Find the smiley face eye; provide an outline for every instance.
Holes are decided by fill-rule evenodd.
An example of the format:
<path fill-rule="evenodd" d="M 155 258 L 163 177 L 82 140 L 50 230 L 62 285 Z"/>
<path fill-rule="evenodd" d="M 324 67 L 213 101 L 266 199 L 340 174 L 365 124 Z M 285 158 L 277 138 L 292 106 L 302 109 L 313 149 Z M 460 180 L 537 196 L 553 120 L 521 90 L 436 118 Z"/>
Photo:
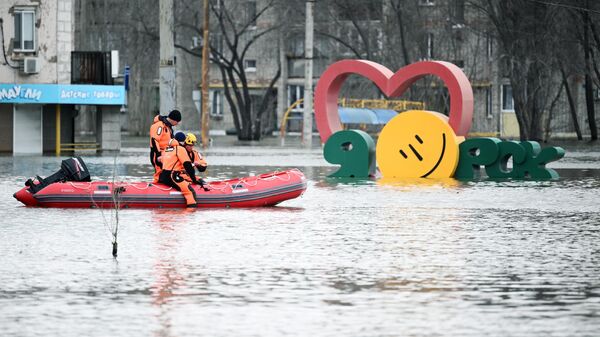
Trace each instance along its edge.
<path fill-rule="evenodd" d="M 418 159 L 420 161 L 424 160 L 423 159 L 423 158 L 420 154 L 412 145 L 413 144 L 409 144 L 409 147 Z"/>
<path fill-rule="evenodd" d="M 411 151 L 412 151 L 419 161 L 423 161 L 423 158 L 421 154 L 414 148 L 412 144 L 408 144 L 409 147 Z M 415 139 L 421 144 L 423 144 L 424 143 L 421 137 L 417 134 L 415 134 Z M 406 159 L 408 158 L 407 154 L 401 149 L 400 148 L 399 153 Z"/>
<path fill-rule="evenodd" d="M 412 144 L 409 144 L 409 147 L 411 150 L 415 155 L 419 161 L 423 161 L 423 158 L 421 154 L 414 148 Z M 399 153 L 406 159 L 408 158 L 407 154 L 401 149 L 400 148 Z"/>

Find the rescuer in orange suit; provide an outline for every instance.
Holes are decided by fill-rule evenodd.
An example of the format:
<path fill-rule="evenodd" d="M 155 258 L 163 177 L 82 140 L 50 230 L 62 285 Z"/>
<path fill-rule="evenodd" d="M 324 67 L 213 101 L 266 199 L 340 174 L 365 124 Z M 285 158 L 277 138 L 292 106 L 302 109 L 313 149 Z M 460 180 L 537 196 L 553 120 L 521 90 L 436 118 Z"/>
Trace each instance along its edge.
<path fill-rule="evenodd" d="M 173 138 L 173 126 L 176 126 L 181 120 L 181 113 L 177 110 L 173 110 L 166 116 L 158 115 L 155 117 L 150 129 L 150 160 L 155 170 L 153 177 L 153 181 L 154 183 L 158 182 L 162 168 L 161 161 L 161 154 L 168 146 L 169 141 Z"/>
<path fill-rule="evenodd" d="M 177 141 L 171 142 L 172 144 L 163 151 L 162 160 L 162 172 L 160 173 L 159 182 L 163 183 L 176 189 L 181 191 L 186 201 L 187 207 L 197 207 L 196 193 L 191 184 L 197 184 L 207 190 L 204 186 L 204 180 L 198 179 L 195 175 L 194 167 L 186 149 L 184 145 L 185 137 L 180 137 L 179 132 L 176 136 Z"/>
<path fill-rule="evenodd" d="M 184 136 L 184 140 L 181 143 L 187 152 L 187 153 L 190 158 L 193 167 L 197 168 L 200 173 L 206 171 L 207 163 L 204 159 L 194 148 L 197 142 L 197 139 L 195 135 L 191 133 Z M 185 180 L 189 182 L 193 182 L 191 178 L 187 174 L 187 172 L 183 172 L 181 175 Z M 205 186 L 205 181 L 200 178 L 199 181 L 201 187 L 206 191 L 211 190 Z M 180 138 L 182 133 L 178 132 L 176 135 L 176 138 Z"/>
<path fill-rule="evenodd" d="M 205 172 L 207 168 L 207 162 L 199 152 L 194 149 L 194 147 L 197 143 L 197 139 L 195 135 L 191 133 L 188 133 L 185 138 L 184 145 L 192 162 L 192 165 L 200 172 Z"/>

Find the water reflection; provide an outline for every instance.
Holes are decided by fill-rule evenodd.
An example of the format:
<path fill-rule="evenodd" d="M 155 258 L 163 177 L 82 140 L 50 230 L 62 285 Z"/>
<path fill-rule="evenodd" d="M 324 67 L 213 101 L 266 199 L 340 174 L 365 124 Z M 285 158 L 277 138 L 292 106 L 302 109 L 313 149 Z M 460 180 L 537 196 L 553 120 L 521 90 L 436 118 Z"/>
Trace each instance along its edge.
<path fill-rule="evenodd" d="M 474 336 L 595 336 L 600 329 L 600 212 L 598 208 L 599 170 L 560 169 L 560 181 L 472 181 L 340 179 L 327 178 L 333 167 L 308 164 L 300 168 L 310 180 L 305 195 L 275 207 L 258 209 L 128 210 L 120 211 L 119 262 L 115 269 L 100 211 L 22 208 L 10 195 L 23 184 L 24 177 L 51 174 L 59 168 L 61 157 L 0 157 L 0 215 L 4 220 L 0 227 L 0 322 L 2 336 L 181 336 L 192 335 L 219 336 L 392 336 L 400 334 L 415 336 L 437 335 Z M 207 179 L 220 179 L 279 170 L 292 165 L 278 148 L 226 148 L 211 153 L 225 164 L 211 166 Z M 119 156 L 119 178 L 130 181 L 150 179 L 146 148 Z M 112 176 L 113 157 L 84 157 L 93 175 L 104 180 Z M 296 162 L 315 163 L 315 153 L 296 150 L 291 155 Z"/>
<path fill-rule="evenodd" d="M 316 183 L 316 186 L 323 188 L 334 189 L 340 186 L 360 186 L 371 185 L 378 181 L 374 178 L 356 178 L 334 177 L 326 177 Z"/>
<path fill-rule="evenodd" d="M 377 184 L 381 186 L 394 187 L 402 189 L 414 189 L 435 187 L 444 188 L 448 188 L 461 187 L 461 182 L 453 178 L 386 178 L 382 178 L 377 180 Z"/>
<path fill-rule="evenodd" d="M 154 336 L 166 337 L 173 336 L 171 331 L 172 325 L 169 305 L 179 289 L 185 287 L 185 279 L 180 273 L 181 264 L 177 259 L 180 244 L 181 244 L 179 235 L 191 218 L 190 213 L 196 211 L 191 209 L 179 210 L 151 210 L 151 223 L 158 228 L 157 236 L 156 255 L 157 260 L 154 265 L 154 273 L 155 281 L 151 287 L 152 299 L 152 304 L 160 309 L 157 312 L 156 318 L 159 323 L 160 328 L 155 332 Z"/>

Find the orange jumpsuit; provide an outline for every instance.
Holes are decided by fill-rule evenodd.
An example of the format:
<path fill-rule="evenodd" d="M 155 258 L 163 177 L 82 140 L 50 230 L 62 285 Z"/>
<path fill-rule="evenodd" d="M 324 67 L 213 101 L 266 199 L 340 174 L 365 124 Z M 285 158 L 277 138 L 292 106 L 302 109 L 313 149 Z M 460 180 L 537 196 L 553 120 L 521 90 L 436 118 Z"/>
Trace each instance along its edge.
<path fill-rule="evenodd" d="M 195 150 L 191 150 L 193 151 L 188 153 L 193 164 L 193 166 L 197 168 L 199 172 L 203 172 L 205 171 L 207 167 L 207 163 L 205 159 Z"/>
<path fill-rule="evenodd" d="M 199 183 L 196 179 L 191 160 L 185 148 L 174 142 L 173 146 L 167 147 L 164 151 L 162 157 L 162 172 L 160 173 L 159 182 L 166 184 L 182 192 L 188 206 L 196 206 L 195 191 L 192 187 L 190 181 L 193 183 Z M 188 177 L 189 181 L 185 178 Z"/>
<path fill-rule="evenodd" d="M 173 133 L 172 126 L 166 121 L 166 117 L 157 114 L 150 129 L 150 159 L 151 163 L 154 167 L 155 171 L 153 178 L 154 183 L 158 182 L 160 174 L 162 170 L 162 166 L 158 159 L 161 155 L 161 154 L 168 146 L 169 141 L 173 138 Z"/>

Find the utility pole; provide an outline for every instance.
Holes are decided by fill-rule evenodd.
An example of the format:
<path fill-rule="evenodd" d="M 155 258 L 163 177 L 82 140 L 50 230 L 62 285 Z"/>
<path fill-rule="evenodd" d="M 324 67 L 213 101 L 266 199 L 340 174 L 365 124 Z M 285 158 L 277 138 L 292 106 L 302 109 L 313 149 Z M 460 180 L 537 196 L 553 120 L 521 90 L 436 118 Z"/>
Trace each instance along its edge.
<path fill-rule="evenodd" d="M 159 17 L 160 31 L 159 35 L 160 41 L 160 63 L 159 72 L 160 78 L 159 82 L 160 100 L 160 113 L 167 113 L 176 107 L 176 70 L 175 61 L 174 30 L 173 0 L 160 0 L 159 7 Z"/>
<path fill-rule="evenodd" d="M 303 142 L 304 146 L 310 148 L 312 145 L 312 129 L 313 125 L 312 121 L 313 103 L 313 51 L 314 29 L 314 5 L 316 0 L 306 0 L 306 15 L 305 38 L 305 79 L 304 102 L 303 127 Z"/>
<path fill-rule="evenodd" d="M 202 58 L 201 95 L 201 135 L 203 148 L 207 148 L 209 141 L 208 135 L 209 127 L 209 71 L 209 65 L 208 61 L 209 57 L 209 0 L 204 0 L 203 9 L 203 39 Z"/>
<path fill-rule="evenodd" d="M 284 36 L 283 34 L 279 34 L 278 49 L 279 47 L 279 61 L 281 68 L 281 74 L 278 82 L 277 115 L 277 125 L 281 125 L 283 121 L 284 114 L 288 107 L 288 90 L 287 86 L 288 76 L 288 68 L 286 52 L 286 46 Z M 285 141 L 284 136 L 285 132 L 280 132 L 281 142 L 282 147 Z"/>

